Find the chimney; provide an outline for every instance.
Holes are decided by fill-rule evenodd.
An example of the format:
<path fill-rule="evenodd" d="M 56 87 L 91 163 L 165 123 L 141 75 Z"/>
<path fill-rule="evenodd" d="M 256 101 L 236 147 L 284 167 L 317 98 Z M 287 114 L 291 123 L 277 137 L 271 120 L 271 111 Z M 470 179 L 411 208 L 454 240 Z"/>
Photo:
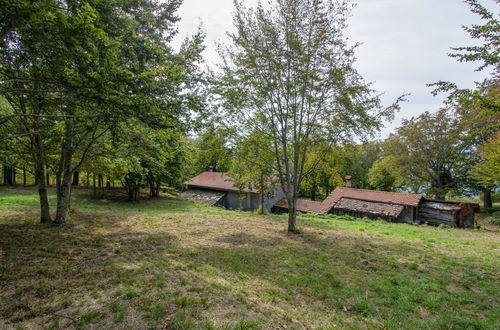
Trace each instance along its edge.
<path fill-rule="evenodd" d="M 213 166 L 208 166 L 207 171 L 209 172 L 213 172 Z"/>
<path fill-rule="evenodd" d="M 346 183 L 346 187 L 351 188 L 352 188 L 352 176 L 346 176 L 345 179 Z"/>

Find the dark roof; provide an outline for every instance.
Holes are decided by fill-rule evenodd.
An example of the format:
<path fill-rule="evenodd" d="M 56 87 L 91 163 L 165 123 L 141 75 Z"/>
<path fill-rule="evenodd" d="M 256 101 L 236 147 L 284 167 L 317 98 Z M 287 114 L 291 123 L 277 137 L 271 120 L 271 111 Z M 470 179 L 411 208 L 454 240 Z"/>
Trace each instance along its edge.
<path fill-rule="evenodd" d="M 370 190 L 359 189 L 343 187 L 337 187 L 322 203 L 321 213 L 327 213 L 338 203 L 341 198 L 347 198 L 360 200 L 374 202 L 394 204 L 399 205 L 416 206 L 420 203 L 422 196 L 416 194 L 404 193 L 389 192 Z"/>
<path fill-rule="evenodd" d="M 322 203 L 321 202 L 306 200 L 297 199 L 296 206 L 297 211 L 303 212 L 306 213 L 320 213 Z M 284 209 L 288 209 L 288 202 L 286 198 L 283 198 L 274 205 L 275 207 L 279 207 Z"/>
<path fill-rule="evenodd" d="M 334 209 L 360 212 L 362 213 L 366 213 L 378 216 L 383 216 L 387 217 L 396 218 L 400 215 L 405 206 L 392 204 L 376 202 L 370 202 L 356 199 L 346 198 L 341 198 L 335 205 Z"/>
<path fill-rule="evenodd" d="M 227 174 L 223 172 L 212 172 L 208 171 L 200 173 L 200 174 L 183 183 L 191 187 L 209 188 L 217 190 L 230 191 L 239 191 L 237 187 L 235 187 L 233 182 Z M 258 193 L 258 190 L 248 188 L 244 190 L 245 192 Z"/>

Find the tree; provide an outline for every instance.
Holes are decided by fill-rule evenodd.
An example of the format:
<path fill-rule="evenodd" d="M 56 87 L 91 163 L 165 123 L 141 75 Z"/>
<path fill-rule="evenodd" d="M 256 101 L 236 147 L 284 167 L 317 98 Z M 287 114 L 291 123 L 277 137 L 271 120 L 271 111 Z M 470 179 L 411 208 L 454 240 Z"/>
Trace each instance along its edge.
<path fill-rule="evenodd" d="M 483 159 L 479 162 L 472 168 L 471 173 L 472 177 L 479 182 L 484 186 L 492 190 L 497 188 L 500 184 L 500 133 L 497 133 L 497 135 L 489 141 L 482 146 L 481 154 Z"/>
<path fill-rule="evenodd" d="M 220 49 L 224 60 L 221 69 L 219 92 L 222 96 L 224 106 L 234 123 L 242 123 L 237 132 L 258 131 L 269 138 L 272 144 L 279 181 L 287 197 L 289 205 L 288 232 L 296 232 L 296 203 L 300 186 L 304 178 L 315 168 L 316 163 L 306 167 L 308 151 L 311 146 L 322 144 L 334 144 L 351 137 L 353 133 L 364 133 L 377 127 L 382 116 L 392 114 L 393 107 L 381 112 L 379 99 L 373 92 L 353 67 L 354 57 L 354 47 L 349 46 L 343 34 L 350 7 L 347 1 L 321 0 L 275 0 L 266 9 L 261 3 L 254 9 L 247 9 L 241 1 L 235 0 L 234 22 L 237 32 L 229 35 L 231 44 Z"/>
<path fill-rule="evenodd" d="M 418 182 L 427 187 L 427 193 L 438 199 L 444 200 L 449 192 L 463 188 L 464 181 L 467 171 L 467 158 L 470 154 L 470 146 L 464 142 L 462 134 L 463 130 L 460 124 L 460 120 L 450 110 L 442 109 L 434 114 L 426 112 L 418 117 L 403 121 L 396 134 L 391 135 L 388 140 L 388 151 L 409 181 Z"/>
<path fill-rule="evenodd" d="M 314 164 L 318 163 L 312 172 L 304 178 L 300 191 L 300 195 L 310 197 L 312 201 L 325 198 L 335 187 L 344 185 L 345 170 L 348 160 L 346 156 L 344 148 L 340 148 L 328 146 L 313 146 L 310 150 L 307 158 L 307 162 L 306 166 L 309 168 Z"/>
<path fill-rule="evenodd" d="M 193 167 L 190 174 L 195 175 L 205 170 L 211 165 L 214 171 L 225 172 L 230 169 L 233 152 L 230 141 L 233 133 L 231 129 L 220 127 L 214 127 L 210 125 L 207 129 L 200 134 L 192 143 L 192 161 Z"/>
<path fill-rule="evenodd" d="M 121 122 L 134 118 L 153 128 L 182 127 L 181 120 L 198 101 L 192 92 L 199 79 L 196 63 L 200 60 L 203 37 L 201 32 L 185 43 L 177 55 L 168 45 L 176 32 L 173 24 L 179 19 L 174 15 L 181 2 L 176 0 L 164 4 L 150 0 L 107 2 L 91 2 L 47 0 L 34 2 L 22 0 L 0 2 L 3 8 L 0 26 L 0 69 L 1 81 L 0 92 L 5 95 L 15 112 L 13 116 L 6 117 L 19 122 L 20 133 L 13 137 L 24 135 L 29 139 L 39 187 L 41 207 L 41 222 L 51 221 L 44 178 L 48 155 L 47 144 L 51 140 L 57 151 L 57 213 L 54 222 L 63 223 L 67 221 L 73 175 L 84 162 L 93 145 Z"/>
<path fill-rule="evenodd" d="M 247 138 L 237 143 L 235 153 L 229 173 L 230 177 L 234 180 L 235 184 L 240 190 L 248 188 L 248 184 L 260 194 L 260 212 L 265 212 L 264 206 L 267 194 L 271 192 L 276 185 L 275 166 L 274 167 L 275 157 L 270 149 L 271 141 L 266 136 L 258 132 L 255 132 Z"/>
<path fill-rule="evenodd" d="M 476 71 L 492 69 L 490 77 L 479 83 L 475 89 L 465 89 L 452 82 L 441 81 L 431 85 L 436 87 L 434 94 L 444 92 L 449 94 L 447 103 L 456 109 L 457 115 L 461 117 L 464 124 L 468 127 L 467 134 L 467 139 L 474 142 L 474 152 L 477 156 L 477 161 L 482 161 L 480 151 L 485 149 L 481 146 L 488 142 L 490 138 L 495 136 L 500 124 L 500 105 L 498 97 L 500 70 L 499 64 L 500 24 L 494 13 L 490 12 L 476 0 L 465 0 L 473 13 L 478 15 L 485 23 L 462 27 L 474 39 L 482 40 L 480 46 L 465 46 L 452 48 L 453 52 L 448 55 L 460 62 L 476 62 L 480 64 Z M 491 185 L 480 187 L 477 182 L 470 181 L 472 189 L 483 190 L 485 207 L 491 207 Z M 477 178 L 477 174 L 471 173 L 472 178 Z M 485 182 L 483 177 L 479 182 Z M 496 4 L 500 2 L 495 0 Z"/>
<path fill-rule="evenodd" d="M 397 191 L 401 189 L 404 183 L 404 179 L 395 156 L 387 156 L 374 162 L 368 173 L 368 182 L 371 188 L 376 190 L 387 191 Z"/>

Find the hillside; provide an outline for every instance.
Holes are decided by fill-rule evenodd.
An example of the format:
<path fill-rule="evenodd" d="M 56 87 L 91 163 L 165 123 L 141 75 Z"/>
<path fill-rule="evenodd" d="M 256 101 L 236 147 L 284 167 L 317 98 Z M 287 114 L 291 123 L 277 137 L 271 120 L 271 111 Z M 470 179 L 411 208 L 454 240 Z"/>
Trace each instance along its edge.
<path fill-rule="evenodd" d="M 37 224 L 37 190 L 2 189 L 0 195 L 0 328 L 128 328 L 199 329 L 392 328 L 494 329 L 500 327 L 500 301 L 498 273 L 500 266 L 500 232 L 495 228 L 468 230 L 398 224 L 359 219 L 299 216 L 300 235 L 287 234 L 285 216 L 260 216 L 223 210 L 176 199 L 160 198 L 134 203 L 89 199 L 85 190 L 75 190 L 70 223 L 60 228 Z"/>

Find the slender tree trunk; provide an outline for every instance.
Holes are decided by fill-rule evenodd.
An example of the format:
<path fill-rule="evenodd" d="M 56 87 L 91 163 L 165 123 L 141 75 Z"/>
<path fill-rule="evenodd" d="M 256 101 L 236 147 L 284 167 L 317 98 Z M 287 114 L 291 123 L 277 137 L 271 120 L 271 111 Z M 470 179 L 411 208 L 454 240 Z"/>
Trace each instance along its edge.
<path fill-rule="evenodd" d="M 23 169 L 23 184 L 25 187 L 27 182 L 26 181 L 26 171 L 27 170 Z"/>
<path fill-rule="evenodd" d="M 36 180 L 38 183 L 38 188 L 40 204 L 40 223 L 46 223 L 51 221 L 50 213 L 50 209 L 48 199 L 48 195 L 45 177 L 46 176 L 45 171 L 44 144 L 42 139 L 37 133 L 33 140 L 34 148 L 35 174 Z M 47 176 L 48 179 L 48 173 Z"/>
<path fill-rule="evenodd" d="M 492 202 L 491 189 L 485 188 L 483 191 L 483 206 L 489 208 L 490 208 L 493 206 Z"/>
<path fill-rule="evenodd" d="M 75 171 L 73 175 L 72 187 L 73 186 L 78 186 L 79 184 L 79 172 L 77 171 Z"/>
<path fill-rule="evenodd" d="M 94 198 L 98 197 L 96 195 L 96 176 L 93 172 L 93 194 L 92 192 L 93 198 Z"/>
<path fill-rule="evenodd" d="M 69 119 L 66 123 L 65 139 L 62 145 L 61 154 L 61 158 L 56 180 L 57 182 L 57 208 L 56 217 L 53 223 L 62 224 L 67 222 L 69 218 L 69 212 L 71 193 L 71 185 L 74 172 L 72 163 L 73 151 L 73 124 Z"/>
<path fill-rule="evenodd" d="M 46 173 L 46 185 L 49 186 L 50 186 L 50 177 L 48 173 Z"/>
<path fill-rule="evenodd" d="M 15 167 L 12 167 L 12 185 L 16 185 L 16 171 Z"/>
<path fill-rule="evenodd" d="M 296 191 L 292 191 L 288 194 L 289 196 L 287 197 L 288 201 L 288 232 L 293 233 L 298 233 L 298 231 L 296 227 L 296 209 L 297 195 Z M 297 190 L 295 189 L 291 188 L 294 190 Z"/>

